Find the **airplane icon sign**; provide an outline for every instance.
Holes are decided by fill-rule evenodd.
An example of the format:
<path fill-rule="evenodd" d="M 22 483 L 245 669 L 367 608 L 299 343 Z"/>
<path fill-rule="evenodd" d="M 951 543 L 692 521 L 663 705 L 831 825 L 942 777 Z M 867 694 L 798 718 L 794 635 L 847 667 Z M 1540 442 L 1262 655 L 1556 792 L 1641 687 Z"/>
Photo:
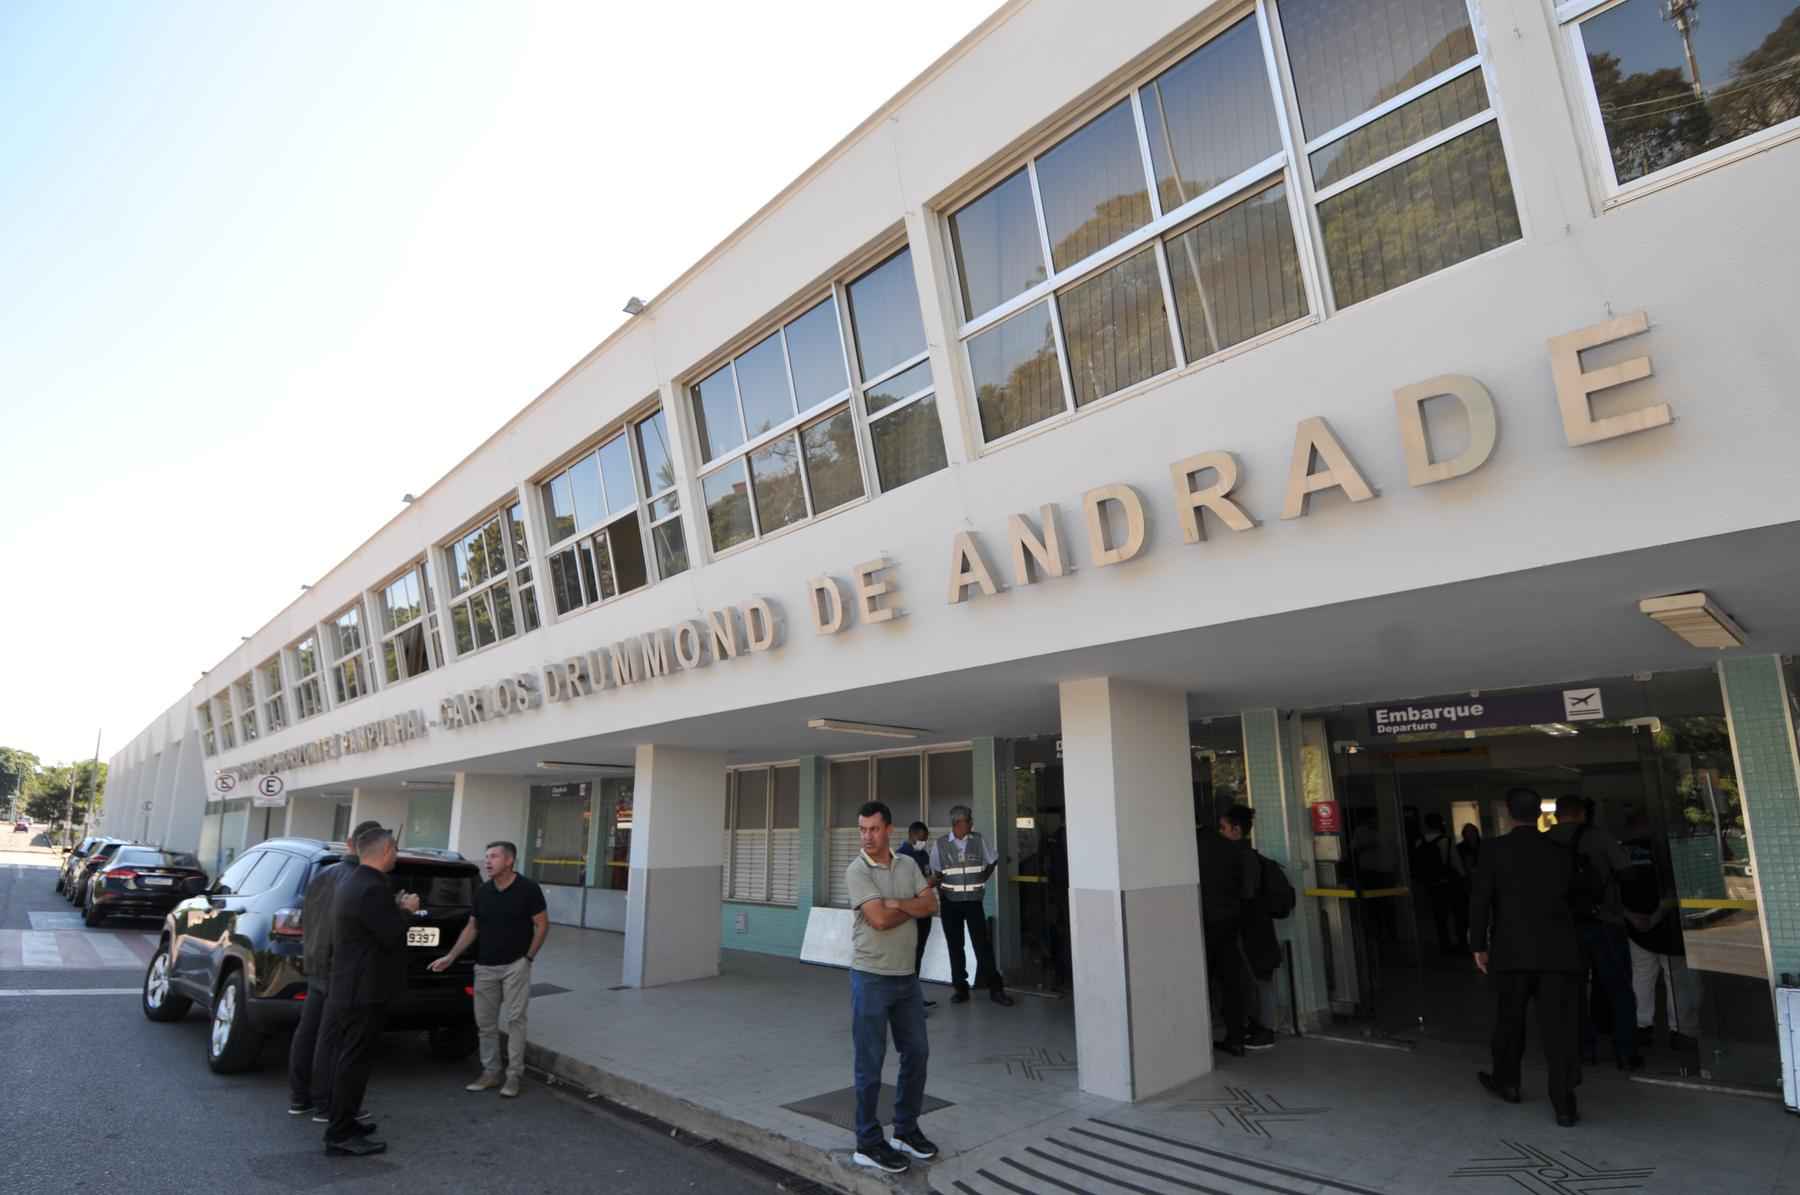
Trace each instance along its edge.
<path fill-rule="evenodd" d="M 1600 688 L 1589 688 L 1564 690 L 1562 694 L 1566 721 L 1601 720 L 1604 714 Z"/>

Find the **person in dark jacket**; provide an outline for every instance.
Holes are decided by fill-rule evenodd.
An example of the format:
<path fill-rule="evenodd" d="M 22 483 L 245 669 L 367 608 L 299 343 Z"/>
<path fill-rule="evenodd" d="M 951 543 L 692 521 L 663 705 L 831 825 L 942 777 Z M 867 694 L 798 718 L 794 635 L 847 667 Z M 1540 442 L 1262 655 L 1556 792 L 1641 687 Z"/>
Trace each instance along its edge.
<path fill-rule="evenodd" d="M 372 1137 L 373 1125 L 360 1125 L 355 1118 L 367 1086 L 373 1052 L 383 1028 L 388 1003 L 401 993 L 405 982 L 405 943 L 410 914 L 418 911 L 421 903 L 415 894 L 392 894 L 387 876 L 395 864 L 397 849 L 392 832 L 377 826 L 360 833 L 354 843 L 360 865 L 339 881 L 333 907 L 333 936 L 329 1004 L 340 1025 L 341 1039 L 334 1066 L 330 1121 L 324 1133 L 325 1152 L 364 1156 L 384 1152 L 387 1144 Z"/>
<path fill-rule="evenodd" d="M 355 837 L 367 829 L 378 828 L 378 822 L 366 821 L 357 825 L 345 842 L 345 857 L 337 864 L 324 867 L 309 882 L 303 900 L 301 925 L 304 935 L 303 968 L 308 984 L 301 1020 L 291 1040 L 289 1064 L 290 1115 L 314 1114 L 314 1119 L 324 1124 L 330 1095 L 332 1066 L 337 1042 L 336 1023 L 328 1024 L 328 997 L 332 943 L 332 902 L 339 879 L 353 871 L 358 863 L 354 848 Z"/>
<path fill-rule="evenodd" d="M 1277 1002 L 1272 978 L 1284 957 L 1263 881 L 1263 857 L 1251 843 L 1256 810 L 1246 804 L 1235 804 L 1228 809 L 1220 823 L 1221 833 L 1236 843 L 1245 857 L 1240 922 L 1240 946 L 1250 975 L 1245 985 L 1245 1048 L 1254 1050 L 1271 1049 L 1276 1043 L 1275 1031 L 1259 1019 L 1266 1006 L 1273 1018 Z"/>
<path fill-rule="evenodd" d="M 1481 864 L 1473 884 L 1470 914 L 1470 942 L 1476 967 L 1491 978 L 1497 1002 L 1492 1048 L 1492 1070 L 1477 1073 L 1483 1088 L 1508 1103 L 1519 1103 L 1527 1004 L 1536 999 L 1539 1030 L 1548 1069 L 1548 1086 L 1557 1124 L 1568 1127 L 1579 1120 L 1573 1088 L 1580 1075 L 1575 1051 L 1582 956 L 1568 897 L 1573 873 L 1570 852 L 1536 830 L 1541 798 L 1531 789 L 1514 788 L 1505 797 L 1515 827 L 1507 834 L 1484 845 Z"/>
<path fill-rule="evenodd" d="M 1254 894 L 1249 855 L 1236 841 L 1241 832 L 1223 815 L 1214 830 L 1201 832 L 1198 836 L 1201 902 L 1208 982 L 1216 985 L 1226 1036 L 1215 1045 L 1225 1053 L 1241 1057 L 1246 1047 L 1247 1012 L 1246 997 L 1251 979 L 1242 948 L 1243 903 Z"/>
<path fill-rule="evenodd" d="M 930 854 L 930 829 L 923 821 L 915 821 L 909 825 L 907 842 L 901 845 L 896 853 L 905 855 L 912 859 L 926 878 L 928 885 L 935 886 L 929 866 Z M 914 975 L 919 976 L 921 969 L 922 959 L 930 934 L 933 918 L 928 916 L 915 919 L 918 931 L 917 941 L 915 946 Z M 936 1006 L 936 1001 L 926 999 L 923 1004 L 928 1009 Z"/>

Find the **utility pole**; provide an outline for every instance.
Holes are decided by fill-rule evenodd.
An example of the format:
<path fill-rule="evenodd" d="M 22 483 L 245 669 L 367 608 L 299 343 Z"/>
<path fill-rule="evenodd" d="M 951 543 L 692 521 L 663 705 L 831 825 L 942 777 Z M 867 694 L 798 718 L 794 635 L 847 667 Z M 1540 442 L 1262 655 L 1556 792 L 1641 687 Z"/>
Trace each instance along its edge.
<path fill-rule="evenodd" d="M 98 776 L 98 761 L 103 730 L 97 730 L 96 739 L 96 745 L 90 771 L 93 787 L 89 799 L 87 807 L 84 811 L 83 827 L 84 837 L 91 820 L 93 799 L 99 793 Z"/>
<path fill-rule="evenodd" d="M 1697 11 L 1699 0 L 1665 0 L 1663 17 L 1674 25 L 1682 40 L 1688 70 L 1696 98 L 1705 100 L 1705 93 L 1691 38 L 1693 29 L 1697 23 Z"/>

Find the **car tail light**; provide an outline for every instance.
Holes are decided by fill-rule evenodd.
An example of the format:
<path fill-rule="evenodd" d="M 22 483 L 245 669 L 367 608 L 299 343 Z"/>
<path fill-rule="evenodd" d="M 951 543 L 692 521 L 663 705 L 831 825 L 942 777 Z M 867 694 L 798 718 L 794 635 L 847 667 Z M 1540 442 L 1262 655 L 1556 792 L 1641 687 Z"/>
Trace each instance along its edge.
<path fill-rule="evenodd" d="M 473 986 L 465 985 L 464 991 L 466 996 L 472 997 L 474 993 Z"/>
<path fill-rule="evenodd" d="M 297 939 L 303 937 L 302 920 L 302 909 L 290 907 L 279 910 L 274 915 L 271 932 L 276 937 Z"/>
<path fill-rule="evenodd" d="M 133 879 L 137 878 L 139 874 L 136 870 L 129 868 L 118 868 L 112 869 L 105 873 L 108 878 L 113 878 L 123 880 Z"/>
<path fill-rule="evenodd" d="M 292 999 L 298 1001 L 304 1001 L 307 997 L 307 993 L 305 990 L 301 990 L 293 995 Z"/>

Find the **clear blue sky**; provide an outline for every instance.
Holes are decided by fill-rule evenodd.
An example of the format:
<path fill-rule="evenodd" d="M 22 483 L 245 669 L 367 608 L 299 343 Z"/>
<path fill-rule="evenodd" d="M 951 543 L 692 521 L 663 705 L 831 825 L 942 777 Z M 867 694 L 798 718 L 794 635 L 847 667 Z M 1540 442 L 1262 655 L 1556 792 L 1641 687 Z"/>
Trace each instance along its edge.
<path fill-rule="evenodd" d="M 420 492 L 610 332 L 626 297 L 657 292 L 985 16 L 987 0 L 912 0 L 902 8 L 828 0 L 659 3 L 48 3 L 0 3 L 0 416 L 0 742 L 56 761 L 90 754 L 99 728 L 109 755 L 398 509 L 403 492 Z"/>

